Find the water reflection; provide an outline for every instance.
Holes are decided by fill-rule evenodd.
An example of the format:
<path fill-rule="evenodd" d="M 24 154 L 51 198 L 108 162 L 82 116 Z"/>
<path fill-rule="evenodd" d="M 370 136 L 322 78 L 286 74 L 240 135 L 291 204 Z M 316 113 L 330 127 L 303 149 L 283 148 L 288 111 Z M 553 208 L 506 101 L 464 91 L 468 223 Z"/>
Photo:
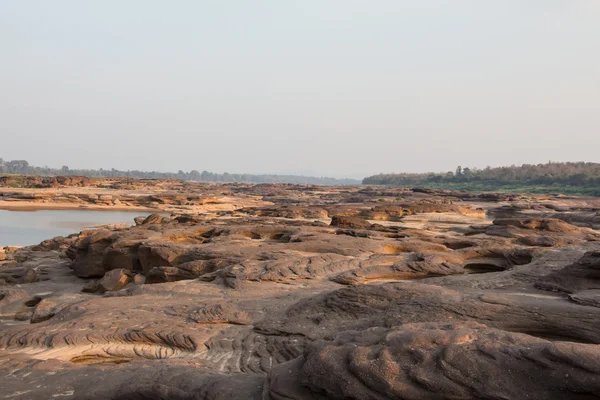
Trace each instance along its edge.
<path fill-rule="evenodd" d="M 147 212 L 131 211 L 108 211 L 86 210 L 50 210 L 28 211 L 14 211 L 0 210 L 0 247 L 10 245 L 26 246 L 39 243 L 44 240 L 60 235 L 65 236 L 93 226 L 115 223 L 133 224 L 133 217 L 151 214 Z"/>

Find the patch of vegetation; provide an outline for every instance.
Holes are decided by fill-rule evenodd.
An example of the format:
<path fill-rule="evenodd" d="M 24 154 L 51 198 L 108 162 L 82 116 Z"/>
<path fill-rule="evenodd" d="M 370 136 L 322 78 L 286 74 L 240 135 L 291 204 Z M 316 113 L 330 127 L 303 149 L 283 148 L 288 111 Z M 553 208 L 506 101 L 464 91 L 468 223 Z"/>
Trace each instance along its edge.
<path fill-rule="evenodd" d="M 381 174 L 365 178 L 363 184 L 403 186 L 438 189 L 449 189 L 454 190 L 477 191 L 525 192 L 534 193 L 560 193 L 574 195 L 600 196 L 600 164 L 583 162 L 571 163 L 560 163 L 550 162 L 546 164 L 514 166 L 494 168 L 476 169 L 457 167 L 456 172 L 419 174 Z"/>
<path fill-rule="evenodd" d="M 498 185 L 491 183 L 438 183 L 424 183 L 416 187 L 431 189 L 441 189 L 465 191 L 470 191 L 518 193 L 553 194 L 559 194 L 585 196 L 600 196 L 600 187 L 596 186 L 584 187 L 556 185 L 521 185 L 517 184 L 509 185 Z M 527 201 L 527 198 L 522 199 Z"/>
<path fill-rule="evenodd" d="M 98 169 L 71 169 L 67 166 L 63 166 L 59 169 L 47 167 L 40 167 L 32 166 L 25 160 L 18 160 L 6 161 L 0 158 L 0 174 L 10 174 L 44 176 L 83 176 L 91 178 L 97 177 L 101 178 L 128 177 L 139 179 L 176 179 L 188 181 L 231 182 L 272 183 L 309 184 L 320 185 L 354 185 L 361 184 L 360 180 L 350 179 L 339 179 L 327 177 L 317 177 L 294 175 L 256 174 L 231 174 L 226 172 L 221 174 L 205 171 L 200 172 L 196 170 L 185 172 L 180 169 L 177 173 L 171 172 L 143 171 L 136 170 Z"/>

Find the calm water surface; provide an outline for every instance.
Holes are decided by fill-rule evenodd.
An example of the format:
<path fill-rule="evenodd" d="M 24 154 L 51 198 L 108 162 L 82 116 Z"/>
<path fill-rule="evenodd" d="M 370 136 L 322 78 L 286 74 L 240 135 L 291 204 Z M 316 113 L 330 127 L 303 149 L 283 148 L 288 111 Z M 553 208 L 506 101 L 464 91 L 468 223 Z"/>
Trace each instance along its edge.
<path fill-rule="evenodd" d="M 151 213 L 136 211 L 106 211 L 84 210 L 49 210 L 27 211 L 14 211 L 0 210 L 0 247 L 11 245 L 23 246 L 37 244 L 44 240 L 59 236 L 65 236 L 93 226 L 114 223 L 134 224 L 133 218 L 142 215 L 147 215 Z"/>

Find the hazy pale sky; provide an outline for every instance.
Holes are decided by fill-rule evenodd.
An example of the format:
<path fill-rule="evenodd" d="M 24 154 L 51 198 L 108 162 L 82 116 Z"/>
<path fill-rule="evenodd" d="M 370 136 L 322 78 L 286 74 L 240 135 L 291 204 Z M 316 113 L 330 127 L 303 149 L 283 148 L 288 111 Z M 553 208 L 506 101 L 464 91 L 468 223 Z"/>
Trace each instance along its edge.
<path fill-rule="evenodd" d="M 600 161 L 600 0 L 508 0 L 498 1 L 432 0 L 428 1 L 374 0 L 231 1 L 1 0 L 0 9 L 0 158 L 25 159 L 36 165 L 176 171 L 180 169 L 257 173 L 302 173 L 333 176 L 361 177 L 380 172 L 452 171 L 458 164 L 479 167 L 554 161 Z"/>

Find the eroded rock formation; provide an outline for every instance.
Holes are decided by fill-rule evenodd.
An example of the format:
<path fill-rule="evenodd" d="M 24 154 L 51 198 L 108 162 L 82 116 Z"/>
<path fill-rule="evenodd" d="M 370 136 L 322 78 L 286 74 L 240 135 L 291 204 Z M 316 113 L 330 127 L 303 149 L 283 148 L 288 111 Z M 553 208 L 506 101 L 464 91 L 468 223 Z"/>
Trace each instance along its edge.
<path fill-rule="evenodd" d="M 551 399 L 600 397 L 600 234 L 591 215 L 600 211 L 600 201 L 591 198 L 539 197 L 424 190 L 324 187 L 284 185 L 209 185 L 157 180 L 140 192 L 139 182 L 117 182 L 96 190 L 87 182 L 73 182 L 80 192 L 68 201 L 124 207 L 142 205 L 155 208 L 157 214 L 136 220 L 130 227 L 110 226 L 50 239 L 32 247 L 3 249 L 0 253 L 0 386 L 5 397 L 13 399 L 405 399 Z M 8 196 L 17 203 L 20 196 L 60 203 L 66 199 L 30 189 Z"/>

